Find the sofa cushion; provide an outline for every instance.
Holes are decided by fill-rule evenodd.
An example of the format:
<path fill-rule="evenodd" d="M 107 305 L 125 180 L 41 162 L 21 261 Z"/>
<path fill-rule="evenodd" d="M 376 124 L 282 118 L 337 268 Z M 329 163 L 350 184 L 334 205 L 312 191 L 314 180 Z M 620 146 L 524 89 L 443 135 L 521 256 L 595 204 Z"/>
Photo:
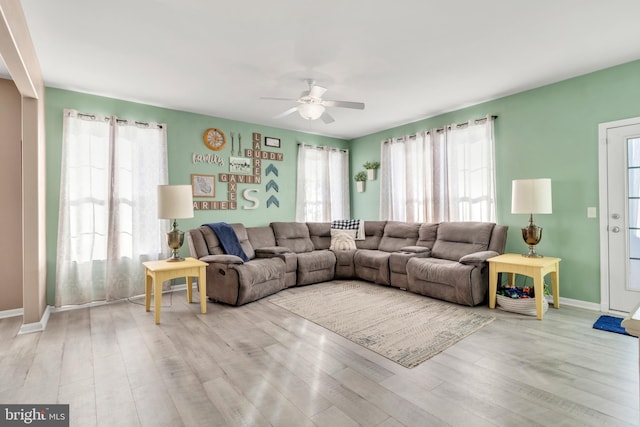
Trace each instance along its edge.
<path fill-rule="evenodd" d="M 439 223 L 424 223 L 420 225 L 418 236 L 418 240 L 416 244 L 418 246 L 422 246 L 430 248 L 433 248 L 433 244 L 435 243 L 437 236 L 438 227 Z"/>
<path fill-rule="evenodd" d="M 310 238 L 314 246 L 315 250 L 329 249 L 331 242 L 331 232 L 330 223 L 307 222 L 307 226 L 309 231 Z"/>
<path fill-rule="evenodd" d="M 250 242 L 254 249 L 269 247 L 276 247 L 276 242 L 274 234 L 272 228 L 268 226 L 263 226 L 261 227 L 251 227 L 245 228 Z"/>
<path fill-rule="evenodd" d="M 489 244 L 494 223 L 474 222 L 444 222 L 439 224 L 437 234 L 437 239 L 433 246 L 431 255 L 432 257 L 454 261 L 459 261 L 462 257 L 471 253 L 487 250 Z"/>
<path fill-rule="evenodd" d="M 377 250 L 358 249 L 354 256 L 354 268 L 356 276 L 361 279 L 371 281 L 376 283 L 390 285 L 389 262 L 390 253 Z"/>
<path fill-rule="evenodd" d="M 387 252 L 392 252 L 397 251 L 406 246 L 415 246 L 418 238 L 419 223 L 411 223 L 395 221 L 388 221 L 384 228 L 384 232 L 379 245 L 378 249 Z"/>
<path fill-rule="evenodd" d="M 234 230 L 236 234 L 244 252 L 250 260 L 255 258 L 255 254 L 254 249 L 248 237 L 247 231 L 244 225 L 240 223 L 232 223 L 231 226 Z"/>
<path fill-rule="evenodd" d="M 487 292 L 488 285 L 482 277 L 482 270 L 473 265 L 468 265 L 444 259 L 428 258 L 412 258 L 407 263 L 407 290 L 430 297 L 465 305 L 473 306 L 483 302 Z"/>
<path fill-rule="evenodd" d="M 335 274 L 336 258 L 335 254 L 328 250 L 320 250 L 297 254 L 297 285 L 305 285 L 325 281 L 332 280 Z"/>
<path fill-rule="evenodd" d="M 358 249 L 372 249 L 377 250 L 379 246 L 380 241 L 384 233 L 384 229 L 387 221 L 365 221 L 364 230 L 365 228 L 365 240 L 357 240 L 356 245 Z"/>
<path fill-rule="evenodd" d="M 270 224 L 274 232 L 277 245 L 287 247 L 296 253 L 310 252 L 314 250 L 314 245 L 310 238 L 309 230 L 306 223 L 286 222 L 274 222 Z"/>

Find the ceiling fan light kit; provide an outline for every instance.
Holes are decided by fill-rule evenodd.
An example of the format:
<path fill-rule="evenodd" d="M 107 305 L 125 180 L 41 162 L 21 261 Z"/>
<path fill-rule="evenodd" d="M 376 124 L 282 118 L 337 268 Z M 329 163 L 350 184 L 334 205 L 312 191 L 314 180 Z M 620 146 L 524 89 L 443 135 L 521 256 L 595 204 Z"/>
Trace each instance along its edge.
<path fill-rule="evenodd" d="M 267 100 L 290 101 L 295 101 L 300 105 L 293 107 L 278 115 L 274 118 L 282 118 L 296 111 L 304 120 L 315 120 L 321 118 L 325 124 L 333 123 L 334 119 L 326 110 L 327 107 L 334 107 L 356 109 L 364 110 L 365 105 L 361 102 L 340 101 L 332 100 L 323 100 L 322 96 L 328 89 L 315 85 L 315 81 L 311 79 L 305 80 L 309 86 L 309 90 L 302 93 L 300 97 L 296 99 L 292 98 L 285 98 L 265 97 L 261 98 Z"/>
<path fill-rule="evenodd" d="M 325 110 L 324 106 L 320 104 L 308 103 L 310 104 L 299 104 L 298 109 L 299 115 L 303 118 L 307 120 L 315 120 L 321 117 Z"/>

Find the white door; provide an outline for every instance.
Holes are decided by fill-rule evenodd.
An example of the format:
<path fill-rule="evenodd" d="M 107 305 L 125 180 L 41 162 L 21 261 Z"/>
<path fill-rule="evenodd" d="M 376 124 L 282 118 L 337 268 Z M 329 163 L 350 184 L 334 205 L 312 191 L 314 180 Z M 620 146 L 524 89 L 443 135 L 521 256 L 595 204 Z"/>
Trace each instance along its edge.
<path fill-rule="evenodd" d="M 609 311 L 631 312 L 640 302 L 640 119 L 634 125 L 624 121 L 624 125 L 608 127 L 606 131 L 606 141 L 607 171 L 606 178 L 607 210 L 601 209 L 606 215 L 606 230 L 608 253 L 608 271 Z"/>

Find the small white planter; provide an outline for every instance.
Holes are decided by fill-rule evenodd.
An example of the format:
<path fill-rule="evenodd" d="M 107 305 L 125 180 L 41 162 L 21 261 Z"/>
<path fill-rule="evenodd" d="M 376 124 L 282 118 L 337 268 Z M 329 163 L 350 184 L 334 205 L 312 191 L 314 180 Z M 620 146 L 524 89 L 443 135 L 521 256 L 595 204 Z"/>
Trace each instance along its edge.
<path fill-rule="evenodd" d="M 365 188 L 365 182 L 363 181 L 356 181 L 356 186 L 357 192 L 364 192 Z"/>
<path fill-rule="evenodd" d="M 367 169 L 368 179 L 369 180 L 375 180 L 377 175 L 377 169 Z"/>

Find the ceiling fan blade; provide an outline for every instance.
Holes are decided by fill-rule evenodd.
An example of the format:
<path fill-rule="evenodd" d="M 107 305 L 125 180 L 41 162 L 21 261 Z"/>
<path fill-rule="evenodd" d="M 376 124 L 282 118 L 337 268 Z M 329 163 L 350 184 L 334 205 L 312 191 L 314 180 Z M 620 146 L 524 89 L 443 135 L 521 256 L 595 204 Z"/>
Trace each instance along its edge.
<path fill-rule="evenodd" d="M 335 120 L 329 113 L 325 111 L 322 115 L 321 117 L 322 121 L 326 124 L 329 124 L 335 121 Z"/>
<path fill-rule="evenodd" d="M 293 113 L 297 111 L 297 107 L 293 107 L 280 114 L 275 116 L 274 119 L 277 119 L 282 118 Z"/>
<path fill-rule="evenodd" d="M 272 97 L 260 97 L 261 100 L 271 100 L 295 102 L 299 99 L 294 98 L 290 98 Z"/>
<path fill-rule="evenodd" d="M 326 88 L 319 86 L 314 85 L 310 88 L 308 96 L 313 97 L 311 98 L 316 98 L 320 99 L 322 96 L 327 90 Z"/>
<path fill-rule="evenodd" d="M 361 102 L 338 101 L 334 100 L 326 100 L 322 102 L 322 106 L 323 105 L 327 107 L 336 107 L 347 108 L 358 109 L 362 110 L 365 108 L 365 104 Z"/>

